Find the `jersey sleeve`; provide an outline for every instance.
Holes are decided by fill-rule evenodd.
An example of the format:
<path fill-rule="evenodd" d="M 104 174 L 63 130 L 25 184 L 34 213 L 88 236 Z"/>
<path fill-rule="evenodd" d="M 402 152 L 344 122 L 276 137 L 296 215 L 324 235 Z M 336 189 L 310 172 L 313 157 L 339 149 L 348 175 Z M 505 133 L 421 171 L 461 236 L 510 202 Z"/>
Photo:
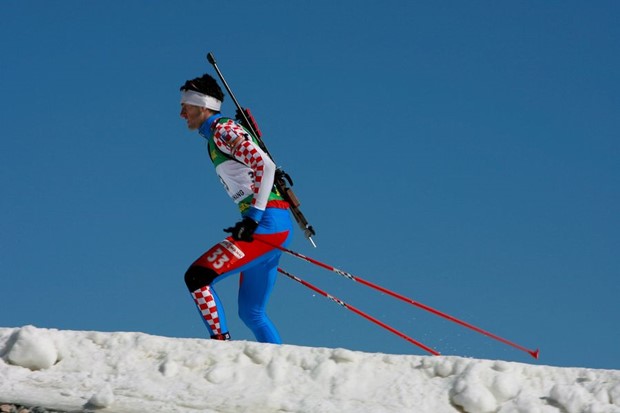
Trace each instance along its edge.
<path fill-rule="evenodd" d="M 254 142 L 246 131 L 234 121 L 230 120 L 216 125 L 213 137 L 215 143 L 221 151 L 247 166 L 252 171 L 253 185 L 253 193 L 252 206 L 246 215 L 259 222 L 266 207 L 274 182 L 276 167 L 274 163 L 268 155 Z"/>

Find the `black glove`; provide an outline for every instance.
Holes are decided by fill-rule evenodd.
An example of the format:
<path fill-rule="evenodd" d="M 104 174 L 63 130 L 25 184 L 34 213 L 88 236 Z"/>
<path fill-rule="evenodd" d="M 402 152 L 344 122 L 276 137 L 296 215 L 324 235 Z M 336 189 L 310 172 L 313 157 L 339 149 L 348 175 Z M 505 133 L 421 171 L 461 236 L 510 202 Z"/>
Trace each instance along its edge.
<path fill-rule="evenodd" d="M 240 221 L 236 223 L 234 227 L 231 227 L 224 229 L 224 232 L 231 233 L 233 240 L 250 242 L 253 241 L 253 234 L 256 230 L 258 226 L 258 223 L 249 217 L 245 217 Z"/>

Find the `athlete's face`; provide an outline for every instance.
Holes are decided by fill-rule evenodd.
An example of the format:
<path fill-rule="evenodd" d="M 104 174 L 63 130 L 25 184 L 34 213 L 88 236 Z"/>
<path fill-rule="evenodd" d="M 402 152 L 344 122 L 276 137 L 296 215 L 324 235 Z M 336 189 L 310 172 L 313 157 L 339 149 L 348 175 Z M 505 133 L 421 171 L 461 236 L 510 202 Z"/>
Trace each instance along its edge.
<path fill-rule="evenodd" d="M 181 109 L 180 116 L 186 120 L 188 129 L 195 130 L 199 128 L 209 116 L 212 113 L 208 109 L 184 103 L 181 103 Z"/>

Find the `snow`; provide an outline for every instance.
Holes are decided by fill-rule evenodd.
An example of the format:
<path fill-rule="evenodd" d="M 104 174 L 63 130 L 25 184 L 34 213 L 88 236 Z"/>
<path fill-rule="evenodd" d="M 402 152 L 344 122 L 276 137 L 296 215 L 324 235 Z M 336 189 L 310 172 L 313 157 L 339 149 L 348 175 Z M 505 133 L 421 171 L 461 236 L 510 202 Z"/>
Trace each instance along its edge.
<path fill-rule="evenodd" d="M 18 328 L 0 328 L 0 402 L 11 403 L 69 411 L 93 411 L 122 413 L 145 412 L 297 412 L 336 412 L 527 413 L 605 413 L 620 412 L 620 370 L 567 368 L 455 357 L 373 354 L 340 349 L 316 348 L 239 341 L 223 342 L 210 340 L 161 337 L 133 332 L 68 331 L 25 326 Z"/>

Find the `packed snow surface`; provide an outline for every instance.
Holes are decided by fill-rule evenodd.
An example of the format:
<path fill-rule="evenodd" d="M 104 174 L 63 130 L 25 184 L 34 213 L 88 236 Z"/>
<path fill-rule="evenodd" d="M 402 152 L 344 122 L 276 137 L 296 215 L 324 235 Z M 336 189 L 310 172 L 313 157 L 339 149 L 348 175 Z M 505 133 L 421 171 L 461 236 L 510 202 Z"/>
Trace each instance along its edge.
<path fill-rule="evenodd" d="M 0 402 L 45 407 L 65 411 L 132 412 L 263 412 L 354 413 L 377 412 L 479 413 L 605 413 L 620 412 L 620 371 L 553 367 L 508 362 L 449 357 L 373 354 L 337 349 L 262 344 L 242 341 L 222 342 L 210 340 L 167 338 L 138 333 L 112 333 L 52 330 L 27 326 L 19 328 L 0 328 Z"/>

